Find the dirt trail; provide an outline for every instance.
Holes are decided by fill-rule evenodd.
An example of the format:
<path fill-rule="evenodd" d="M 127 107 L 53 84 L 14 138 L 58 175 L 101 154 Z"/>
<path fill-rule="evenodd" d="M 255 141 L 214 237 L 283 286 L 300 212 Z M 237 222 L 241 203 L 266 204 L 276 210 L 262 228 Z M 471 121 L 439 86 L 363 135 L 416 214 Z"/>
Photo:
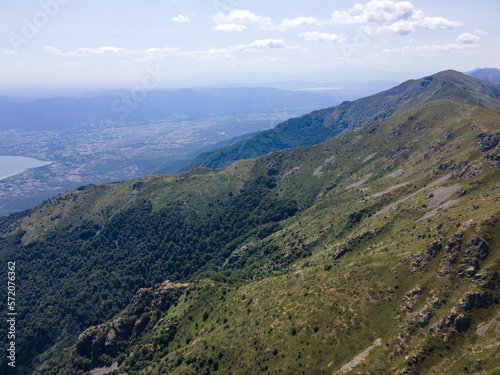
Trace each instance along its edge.
<path fill-rule="evenodd" d="M 401 175 L 405 172 L 404 169 L 400 169 L 396 171 L 385 177 L 388 178 L 393 178 L 397 177 Z"/>
<path fill-rule="evenodd" d="M 377 193 L 372 195 L 371 197 L 379 197 L 392 191 L 404 186 L 408 185 L 411 182 L 408 182 L 400 184 L 390 187 L 389 188 L 382 192 Z"/>
<path fill-rule="evenodd" d="M 353 188 L 359 187 L 360 186 L 364 184 L 368 179 L 372 177 L 373 173 L 369 173 L 369 174 L 362 178 L 361 180 L 346 187 L 346 190 Z"/>
<path fill-rule="evenodd" d="M 355 367 L 356 366 L 363 362 L 372 350 L 377 347 L 381 347 L 382 341 L 379 337 L 372 345 L 366 349 L 361 353 L 354 357 L 350 362 L 345 365 L 339 370 L 338 374 L 343 374 L 349 371 Z"/>
<path fill-rule="evenodd" d="M 291 174 L 295 171 L 300 170 L 301 167 L 299 166 L 300 167 L 295 167 L 291 170 L 288 172 L 283 175 L 286 176 L 287 176 Z"/>
<path fill-rule="evenodd" d="M 447 202 L 435 209 L 427 213 L 416 222 L 430 218 L 438 214 L 438 210 L 443 210 L 451 207 L 456 204 L 460 202 L 459 198 L 455 200 L 452 200 Z"/>
<path fill-rule="evenodd" d="M 334 158 L 335 160 L 335 155 L 332 155 L 331 157 L 325 160 L 325 163 L 329 163 L 333 162 Z"/>
<path fill-rule="evenodd" d="M 375 157 L 377 153 L 374 153 L 366 157 L 363 161 L 363 163 L 365 163 L 369 161 Z"/>

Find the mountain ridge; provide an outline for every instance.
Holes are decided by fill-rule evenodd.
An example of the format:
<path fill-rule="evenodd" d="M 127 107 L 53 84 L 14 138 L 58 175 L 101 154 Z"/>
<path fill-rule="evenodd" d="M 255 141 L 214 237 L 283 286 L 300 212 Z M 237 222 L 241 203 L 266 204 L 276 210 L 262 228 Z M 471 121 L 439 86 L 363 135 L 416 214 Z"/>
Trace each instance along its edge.
<path fill-rule="evenodd" d="M 202 154 L 192 160 L 178 171 L 182 172 L 198 166 L 217 168 L 228 165 L 237 160 L 247 158 L 251 158 L 274 151 L 292 147 L 304 146 L 316 144 L 341 133 L 372 124 L 398 112 L 427 101 L 446 98 L 460 98 L 468 100 L 478 105 L 496 109 L 500 109 L 496 100 L 500 97 L 500 86 L 470 77 L 462 73 L 451 70 L 447 70 L 434 75 L 415 80 L 409 80 L 393 88 L 374 95 L 351 102 L 344 102 L 337 106 L 316 111 L 298 118 L 288 120 L 278 125 L 273 129 L 262 132 L 254 137 L 225 148 Z M 469 87 L 469 91 L 461 89 L 465 86 Z"/>

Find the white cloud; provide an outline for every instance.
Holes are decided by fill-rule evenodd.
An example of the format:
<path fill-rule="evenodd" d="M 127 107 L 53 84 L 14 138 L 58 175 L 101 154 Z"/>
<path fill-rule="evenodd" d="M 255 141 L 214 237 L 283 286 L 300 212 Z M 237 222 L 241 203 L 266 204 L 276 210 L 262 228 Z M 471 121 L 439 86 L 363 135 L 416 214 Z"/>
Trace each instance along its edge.
<path fill-rule="evenodd" d="M 181 23 L 189 23 L 190 21 L 189 15 L 183 15 L 181 14 L 177 16 L 172 18 L 173 23 L 174 22 Z"/>
<path fill-rule="evenodd" d="M 443 17 L 427 17 L 422 10 L 417 10 L 410 1 L 372 0 L 364 4 L 357 4 L 346 11 L 335 11 L 329 19 L 323 20 L 312 17 L 306 17 L 302 16 L 290 19 L 286 18 L 279 23 L 273 23 L 271 18 L 255 14 L 248 10 L 234 10 L 228 13 L 220 12 L 213 16 L 212 20 L 216 23 L 215 30 L 232 31 L 242 31 L 244 25 L 255 25 L 258 29 L 286 31 L 292 29 L 303 27 L 314 28 L 329 25 L 360 25 L 367 34 L 398 34 L 403 35 L 416 32 L 453 29 L 463 26 L 462 22 L 449 20 Z"/>
<path fill-rule="evenodd" d="M 17 51 L 13 50 L 2 50 L 2 52 L 1 50 L 2 54 L 7 55 L 16 55 L 17 53 Z"/>
<path fill-rule="evenodd" d="M 476 29 L 474 32 L 474 34 L 482 35 L 484 36 L 488 35 L 488 32 L 482 30 Z"/>
<path fill-rule="evenodd" d="M 243 24 L 247 23 L 254 24 L 258 24 L 260 28 L 265 29 L 274 27 L 273 26 L 271 18 L 258 15 L 247 10 L 234 10 L 227 14 L 219 12 L 211 18 L 217 25 L 232 24 Z"/>
<path fill-rule="evenodd" d="M 468 33 L 464 33 L 457 38 L 457 42 L 461 44 L 476 44 L 480 41 L 480 37 L 479 36 Z"/>
<path fill-rule="evenodd" d="M 398 21 L 391 24 L 376 27 L 370 26 L 365 26 L 363 29 L 370 34 L 384 34 L 389 33 L 403 35 L 416 32 L 439 30 L 445 30 L 454 29 L 463 26 L 463 23 L 451 21 L 441 17 L 422 17 L 424 18 Z"/>
<path fill-rule="evenodd" d="M 321 22 L 322 21 L 320 21 L 313 17 L 296 17 L 298 18 L 289 19 L 285 19 L 276 27 L 279 29 L 283 31 L 290 29 L 302 27 L 307 26 L 311 27 L 314 26 L 319 26 Z"/>
<path fill-rule="evenodd" d="M 298 34 L 299 37 L 303 38 L 308 41 L 317 42 L 321 42 L 323 41 L 335 43 L 341 43 L 346 41 L 344 38 L 335 34 L 323 33 L 315 31 L 316 32 L 306 32 Z"/>
<path fill-rule="evenodd" d="M 214 30 L 221 31 L 239 31 L 239 32 L 243 31 L 247 29 L 247 26 L 239 24 L 235 24 L 234 23 L 230 24 L 219 24 L 214 27 Z"/>
<path fill-rule="evenodd" d="M 328 23 L 345 25 L 354 24 L 363 25 L 363 30 L 368 33 L 375 34 L 391 33 L 404 35 L 413 32 L 452 29 L 464 26 L 461 22 L 448 20 L 443 17 L 426 17 L 423 11 L 417 9 L 408 1 L 403 1 L 397 2 L 389 0 L 373 0 L 365 4 L 357 4 L 352 8 L 347 11 L 336 11 L 332 15 Z M 377 25 L 369 25 L 375 23 Z"/>
<path fill-rule="evenodd" d="M 160 48 L 152 48 L 141 50 L 131 50 L 123 48 L 106 46 L 97 48 L 79 48 L 74 51 L 64 51 L 52 46 L 48 46 L 43 49 L 48 52 L 58 56 L 71 56 L 76 57 L 99 56 L 107 54 L 113 54 L 117 56 L 135 56 L 133 61 L 138 62 L 147 62 L 164 60 L 169 57 L 178 57 L 200 59 L 208 59 L 212 60 L 221 59 L 227 60 L 236 59 L 236 54 L 243 53 L 257 52 L 270 49 L 298 49 L 298 46 L 287 46 L 286 42 L 282 39 L 260 39 L 248 44 L 242 44 L 221 48 L 214 48 L 206 50 L 184 51 L 178 48 L 172 48 L 168 47 Z M 66 65 L 65 67 L 77 67 L 73 62 Z M 120 63 L 125 62 L 122 59 Z"/>
<path fill-rule="evenodd" d="M 245 44 L 237 45 L 229 49 L 233 51 L 239 52 L 244 51 L 261 50 L 265 49 L 282 48 L 287 48 L 285 41 L 282 39 L 264 39 L 262 40 L 257 40 L 249 44 Z"/>
<path fill-rule="evenodd" d="M 266 30 L 276 30 L 285 31 L 291 29 L 302 27 L 312 27 L 319 26 L 325 21 L 321 21 L 313 17 L 306 17 L 302 16 L 291 19 L 286 18 L 278 24 L 273 23 L 271 18 L 258 15 L 248 10 L 234 10 L 228 13 L 219 12 L 211 18 L 216 25 L 214 28 L 215 30 L 230 31 L 241 31 L 244 25 L 255 25 L 257 29 Z"/>
<path fill-rule="evenodd" d="M 63 51 L 53 46 L 45 46 L 44 50 L 55 55 L 60 56 L 85 57 L 91 56 L 108 55 L 127 56 L 134 55 L 138 55 L 142 56 L 136 61 L 149 61 L 157 59 L 163 59 L 168 55 L 173 55 L 178 54 L 179 50 L 178 48 L 172 48 L 168 47 L 160 48 L 151 48 L 143 50 L 132 50 L 119 47 L 106 46 L 95 48 L 90 48 L 86 47 L 77 49 L 73 51 Z"/>
<path fill-rule="evenodd" d="M 122 48 L 110 46 L 105 46 L 97 48 L 90 48 L 86 47 L 82 48 L 78 48 L 77 50 L 73 51 L 63 52 L 55 47 L 49 46 L 44 48 L 48 52 L 53 53 L 57 55 L 64 56 L 89 56 L 93 55 L 116 54 L 124 55 L 128 54 L 132 54 L 136 51 L 132 51 Z"/>
<path fill-rule="evenodd" d="M 412 47 L 406 46 L 401 48 L 389 49 L 385 49 L 381 52 L 385 55 L 391 56 L 404 55 L 425 55 L 430 53 L 441 52 L 462 52 L 470 49 L 474 45 L 462 45 L 451 43 L 446 45 L 425 45 L 418 47 Z"/>

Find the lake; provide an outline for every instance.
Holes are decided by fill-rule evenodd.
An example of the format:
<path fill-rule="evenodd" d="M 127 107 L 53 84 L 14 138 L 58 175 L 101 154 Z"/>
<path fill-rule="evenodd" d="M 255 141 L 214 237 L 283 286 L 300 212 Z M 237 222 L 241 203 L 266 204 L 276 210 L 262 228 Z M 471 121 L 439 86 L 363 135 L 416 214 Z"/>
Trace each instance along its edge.
<path fill-rule="evenodd" d="M 42 166 L 52 163 L 47 161 L 41 161 L 33 158 L 17 156 L 0 156 L 0 180 L 23 172 L 28 169 Z"/>

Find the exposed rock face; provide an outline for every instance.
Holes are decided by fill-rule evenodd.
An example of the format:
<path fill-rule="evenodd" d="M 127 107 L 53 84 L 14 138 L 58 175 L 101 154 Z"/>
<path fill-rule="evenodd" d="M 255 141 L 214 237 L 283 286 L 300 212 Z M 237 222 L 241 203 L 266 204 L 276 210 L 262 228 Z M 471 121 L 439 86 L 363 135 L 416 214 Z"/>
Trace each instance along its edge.
<path fill-rule="evenodd" d="M 349 240 L 344 243 L 340 245 L 336 251 L 334 258 L 336 260 L 338 259 L 346 253 L 352 250 L 352 245 Z"/>
<path fill-rule="evenodd" d="M 497 152 L 492 152 L 485 155 L 484 156 L 485 159 L 493 163 L 494 165 L 499 166 L 500 166 L 500 154 L 499 156 Z"/>
<path fill-rule="evenodd" d="M 441 243 L 437 241 L 433 241 L 430 245 L 428 245 L 425 251 L 425 253 L 435 258 L 438 252 L 441 251 L 442 247 Z"/>
<path fill-rule="evenodd" d="M 459 271 L 458 276 L 462 277 L 471 278 L 474 276 L 479 268 L 479 263 L 477 258 L 474 258 L 469 261 L 465 260 L 464 259 L 464 264 L 460 267 Z"/>
<path fill-rule="evenodd" d="M 450 272 L 451 268 L 455 263 L 461 249 L 461 243 L 462 233 L 455 233 L 450 239 L 448 243 L 445 248 L 444 253 L 445 253 L 442 260 L 440 264 L 441 267 L 438 273 L 440 277 L 446 276 Z"/>
<path fill-rule="evenodd" d="M 418 287 L 406 293 L 402 300 L 406 302 L 404 306 L 407 311 L 413 311 L 413 308 L 415 304 L 415 302 L 422 293 L 422 289 Z"/>
<path fill-rule="evenodd" d="M 432 317 L 432 315 L 429 310 L 428 307 L 424 307 L 420 312 L 415 315 L 414 319 L 414 323 L 422 327 L 426 327 Z"/>
<path fill-rule="evenodd" d="M 137 319 L 129 319 L 125 317 L 119 317 L 111 322 L 89 328 L 79 335 L 76 346 L 77 354 L 86 358 L 92 359 L 92 368 L 96 366 L 99 356 L 106 354 L 112 357 L 116 357 L 118 350 L 118 344 L 124 340 L 134 339 L 145 329 L 149 322 L 149 315 L 144 315 Z M 141 305 L 148 304 L 153 308 L 158 308 L 164 310 L 168 309 L 171 303 L 178 299 L 182 291 L 190 284 L 176 284 L 166 281 L 150 289 L 144 288 L 139 290 L 133 298 L 126 311 L 136 313 L 136 309 Z"/>
<path fill-rule="evenodd" d="M 97 359 L 103 352 L 104 345 L 106 337 L 103 327 L 99 326 L 94 326 L 89 328 L 80 334 L 77 341 L 76 348 L 78 354 L 92 360 L 92 366 L 95 366 Z"/>
<path fill-rule="evenodd" d="M 451 324 L 456 328 L 458 332 L 464 332 L 469 329 L 471 322 L 470 318 L 463 314 L 455 313 L 454 312 L 449 314 L 448 320 L 449 318 Z"/>
<path fill-rule="evenodd" d="M 490 268 L 485 268 L 480 274 L 476 274 L 473 278 L 472 283 L 486 289 L 490 289 L 492 290 L 496 289 L 500 287 L 500 278 L 497 272 L 492 271 Z"/>
<path fill-rule="evenodd" d="M 183 290 L 189 286 L 189 284 L 176 284 L 166 281 L 155 288 L 154 295 L 152 303 L 154 307 L 158 308 L 163 311 L 168 310 L 172 302 L 176 301 L 179 297 Z"/>
<path fill-rule="evenodd" d="M 489 246 L 481 239 L 477 237 L 468 242 L 467 245 L 467 249 L 464 255 L 476 257 L 480 260 L 482 261 L 486 260 L 490 250 Z"/>
<path fill-rule="evenodd" d="M 132 310 L 133 309 L 137 308 L 140 303 L 147 294 L 151 293 L 151 289 L 146 288 L 142 288 L 138 290 L 132 299 L 132 300 L 129 306 Z"/>
<path fill-rule="evenodd" d="M 417 287 L 405 294 L 405 298 L 404 296 L 403 300 L 411 300 L 415 298 L 420 295 L 421 295 L 422 291 L 422 289 L 421 288 Z"/>
<path fill-rule="evenodd" d="M 412 261 L 410 265 L 410 271 L 412 274 L 423 270 L 430 261 L 437 256 L 438 252 L 441 251 L 442 247 L 441 243 L 437 241 L 433 241 L 432 243 L 427 246 L 426 250 L 417 254 L 412 257 Z"/>
<path fill-rule="evenodd" d="M 126 340 L 131 334 L 134 326 L 129 322 L 122 318 L 118 318 L 113 321 L 110 328 L 105 340 L 104 345 L 104 350 L 109 356 L 114 357 L 117 355 L 118 347 L 118 343 L 123 340 Z"/>
<path fill-rule="evenodd" d="M 131 323 L 122 318 L 116 318 L 110 325 L 106 324 L 91 327 L 78 336 L 76 347 L 78 354 L 87 358 L 91 359 L 93 367 L 97 362 L 97 360 L 101 354 L 107 354 L 111 356 L 115 356 L 117 352 L 117 344 L 121 341 L 128 338 L 132 332 L 133 326 L 133 322 Z"/>
<path fill-rule="evenodd" d="M 476 145 L 482 153 L 490 150 L 497 146 L 500 140 L 500 135 L 497 133 L 495 133 L 487 135 L 483 133 L 481 133 L 476 136 L 477 141 Z"/>
<path fill-rule="evenodd" d="M 491 293 L 487 292 L 481 293 L 467 293 L 457 302 L 457 306 L 466 311 L 470 311 L 473 308 L 487 308 L 491 306 L 495 303 L 497 303 L 496 299 L 492 295 Z"/>

